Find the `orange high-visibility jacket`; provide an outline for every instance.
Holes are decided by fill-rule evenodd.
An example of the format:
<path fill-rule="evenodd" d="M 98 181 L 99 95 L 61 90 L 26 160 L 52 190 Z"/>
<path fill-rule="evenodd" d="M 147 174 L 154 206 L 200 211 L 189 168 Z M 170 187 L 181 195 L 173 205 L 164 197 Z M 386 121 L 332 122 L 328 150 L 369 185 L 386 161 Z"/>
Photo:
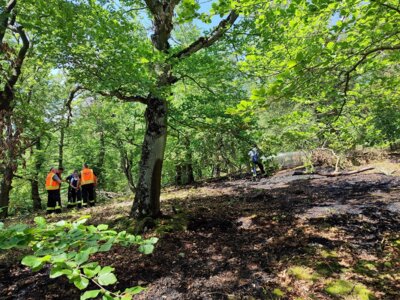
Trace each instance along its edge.
<path fill-rule="evenodd" d="M 57 181 L 53 180 L 53 176 L 56 175 L 52 170 L 51 172 L 49 172 L 46 178 L 46 184 L 45 182 L 46 190 L 58 190 L 60 187 L 60 185 Z"/>
<path fill-rule="evenodd" d="M 93 170 L 88 168 L 84 168 L 81 172 L 81 185 L 83 185 L 90 184 L 95 182 L 95 176 Z"/>

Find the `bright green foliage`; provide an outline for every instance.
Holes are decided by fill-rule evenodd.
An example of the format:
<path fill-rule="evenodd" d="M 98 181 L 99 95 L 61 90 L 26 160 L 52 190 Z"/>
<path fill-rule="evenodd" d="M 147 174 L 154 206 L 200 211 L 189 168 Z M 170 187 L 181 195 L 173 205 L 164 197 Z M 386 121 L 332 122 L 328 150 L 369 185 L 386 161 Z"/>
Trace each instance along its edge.
<path fill-rule="evenodd" d="M 246 1 L 244 14 L 249 17 L 254 15 L 254 22 L 243 23 L 243 27 L 238 32 L 245 29 L 252 34 L 247 37 L 248 42 L 241 47 L 246 57 L 241 63 L 241 70 L 258 78 L 259 82 L 252 86 L 249 107 L 253 110 L 258 107 L 260 111 L 259 124 L 268 128 L 262 136 L 280 150 L 310 149 L 324 145 L 343 152 L 357 144 L 368 145 L 386 145 L 396 142 L 399 138 L 398 132 L 399 117 L 392 105 L 398 105 L 399 97 L 398 81 L 400 44 L 398 42 L 396 26 L 400 21 L 400 17 L 394 0 L 384 4 L 379 1 L 364 2 L 360 0 L 338 1 Z M 237 113 L 244 111 L 240 103 L 235 109 Z"/>
<path fill-rule="evenodd" d="M 48 224 L 43 217 L 35 217 L 36 227 L 19 224 L 6 228 L 0 228 L 0 249 L 22 248 L 29 248 L 33 249 L 33 255 L 25 256 L 22 260 L 22 264 L 28 266 L 34 271 L 38 271 L 46 265 L 51 265 L 50 278 L 65 276 L 80 290 L 86 289 L 90 281 L 101 287 L 101 290 L 87 291 L 82 295 L 82 300 L 96 297 L 100 292 L 111 299 L 129 299 L 135 294 L 145 290 L 140 287 L 129 288 L 124 292 L 109 292 L 103 287 L 115 284 L 117 279 L 114 273 L 115 269 L 109 266 L 102 267 L 96 262 L 89 260 L 92 254 L 108 251 L 115 244 L 120 244 L 124 246 L 135 245 L 139 246 L 138 250 L 144 254 L 149 254 L 153 252 L 157 238 L 143 239 L 139 236 L 129 234 L 124 231 L 118 232 L 108 229 L 108 225 L 102 224 L 97 226 L 85 224 L 89 217 L 83 217 L 74 222 L 60 221 L 54 224 Z"/>

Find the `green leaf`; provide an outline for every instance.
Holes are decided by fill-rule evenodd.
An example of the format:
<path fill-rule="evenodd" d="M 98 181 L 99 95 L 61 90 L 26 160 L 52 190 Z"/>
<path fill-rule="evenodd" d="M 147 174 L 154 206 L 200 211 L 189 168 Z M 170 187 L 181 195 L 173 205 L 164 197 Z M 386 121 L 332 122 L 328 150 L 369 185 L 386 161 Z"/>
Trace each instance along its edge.
<path fill-rule="evenodd" d="M 0 222 L 0 230 L 4 228 L 4 223 Z"/>
<path fill-rule="evenodd" d="M 143 244 L 145 245 L 141 245 L 138 250 L 142 253 L 148 255 L 146 254 L 151 254 L 153 252 L 154 248 L 155 247 L 151 244 Z"/>
<path fill-rule="evenodd" d="M 35 217 L 34 220 L 35 223 L 40 226 L 44 226 L 46 225 L 46 221 L 45 218 L 44 218 L 40 216 L 39 217 Z"/>
<path fill-rule="evenodd" d="M 332 50 L 334 48 L 335 44 L 334 42 L 329 42 L 326 46 L 327 49 Z"/>
<path fill-rule="evenodd" d="M 74 284 L 77 288 L 81 290 L 85 289 L 88 285 L 89 284 L 89 280 L 87 278 L 80 276 L 81 277 L 77 277 L 74 281 Z"/>
<path fill-rule="evenodd" d="M 128 293 L 134 295 L 146 290 L 147 289 L 140 286 L 136 286 L 134 287 L 133 287 L 125 289 L 124 293 Z"/>
<path fill-rule="evenodd" d="M 105 267 L 103 267 L 99 274 L 100 275 L 110 273 L 114 271 L 115 269 L 113 267 L 107 266 Z"/>
<path fill-rule="evenodd" d="M 63 275 L 67 275 L 68 276 L 72 274 L 72 270 L 69 269 L 65 269 L 60 267 L 55 267 L 57 268 L 52 268 L 50 272 L 50 278 L 56 278 Z"/>
<path fill-rule="evenodd" d="M 114 300 L 114 299 L 111 295 L 107 294 L 109 295 L 106 294 L 104 295 L 103 295 L 102 299 L 105 300 Z"/>
<path fill-rule="evenodd" d="M 151 237 L 151 238 L 146 240 L 145 242 L 149 244 L 156 244 L 157 243 L 159 239 L 156 237 Z"/>
<path fill-rule="evenodd" d="M 289 67 L 287 68 L 291 68 L 295 66 L 296 66 L 297 62 L 294 60 L 290 60 L 287 65 Z"/>
<path fill-rule="evenodd" d="M 107 230 L 108 229 L 108 225 L 106 224 L 101 224 L 97 226 L 97 229 L 100 231 Z"/>
<path fill-rule="evenodd" d="M 83 251 L 83 252 L 78 253 L 75 258 L 76 263 L 79 265 L 80 265 L 85 262 L 89 259 L 89 253 L 87 251 Z"/>
<path fill-rule="evenodd" d="M 99 251 L 101 252 L 105 252 L 110 250 L 113 244 L 112 242 L 108 242 L 106 243 L 101 246 L 100 245 Z"/>
<path fill-rule="evenodd" d="M 25 224 L 16 224 L 14 225 L 9 227 L 8 229 L 11 230 L 18 232 L 21 232 L 28 228 L 29 227 Z"/>
<path fill-rule="evenodd" d="M 86 291 L 82 296 L 81 294 L 80 300 L 84 300 L 94 298 L 96 298 L 100 292 L 100 290 L 89 290 L 91 291 Z"/>
<path fill-rule="evenodd" d="M 99 284 L 102 285 L 109 285 L 113 284 L 117 282 L 117 279 L 114 274 L 109 272 L 110 273 L 105 273 L 99 274 L 99 276 L 97 278 Z"/>
<path fill-rule="evenodd" d="M 35 256 L 29 255 L 30 256 L 26 256 L 22 259 L 21 263 L 26 266 L 31 267 L 29 268 L 35 269 L 39 267 L 43 264 L 43 262 L 41 258 Z"/>
<path fill-rule="evenodd" d="M 68 223 L 66 221 L 62 220 L 54 224 L 58 227 L 63 227 Z"/>
<path fill-rule="evenodd" d="M 83 270 L 84 274 L 90 278 L 92 278 L 96 276 L 99 272 L 102 269 L 100 268 L 102 267 L 98 266 L 94 268 L 83 268 Z"/>
<path fill-rule="evenodd" d="M 64 262 L 67 260 L 67 255 L 66 253 L 62 253 L 62 254 L 51 257 L 53 258 L 51 259 L 53 264 L 55 263 L 59 263 Z"/>

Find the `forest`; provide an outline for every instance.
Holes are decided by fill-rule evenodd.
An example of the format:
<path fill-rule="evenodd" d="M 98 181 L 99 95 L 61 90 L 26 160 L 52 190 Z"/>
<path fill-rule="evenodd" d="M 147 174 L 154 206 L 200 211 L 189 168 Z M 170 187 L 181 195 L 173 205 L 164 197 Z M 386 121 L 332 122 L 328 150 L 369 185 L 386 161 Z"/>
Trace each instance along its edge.
<path fill-rule="evenodd" d="M 347 300 L 400 299 L 400 1 L 394 0 L 0 0 L 0 299 L 343 299 Z"/>

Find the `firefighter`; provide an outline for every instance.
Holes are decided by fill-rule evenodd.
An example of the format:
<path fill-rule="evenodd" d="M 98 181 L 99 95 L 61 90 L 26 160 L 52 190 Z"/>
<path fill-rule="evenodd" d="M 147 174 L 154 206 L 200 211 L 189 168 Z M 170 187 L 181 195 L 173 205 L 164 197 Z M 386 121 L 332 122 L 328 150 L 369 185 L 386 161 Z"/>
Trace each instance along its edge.
<path fill-rule="evenodd" d="M 63 167 L 58 169 L 52 167 L 46 178 L 46 184 L 45 182 L 46 189 L 48 193 L 47 212 L 48 214 L 51 213 L 61 213 L 61 202 L 60 189 L 62 181 L 60 177 L 63 171 Z"/>
<path fill-rule="evenodd" d="M 89 168 L 88 164 L 86 163 L 85 163 L 81 172 L 81 179 L 80 183 L 81 187 L 83 203 L 82 204 L 85 208 L 87 205 L 94 206 L 95 204 L 95 186 L 97 183 L 97 177 L 93 170 Z"/>
<path fill-rule="evenodd" d="M 76 206 L 81 207 L 82 199 L 81 191 L 80 186 L 80 180 L 78 170 L 75 170 L 72 174 L 67 177 L 66 180 L 67 181 L 69 185 L 68 190 L 68 208 L 72 208 Z"/>

